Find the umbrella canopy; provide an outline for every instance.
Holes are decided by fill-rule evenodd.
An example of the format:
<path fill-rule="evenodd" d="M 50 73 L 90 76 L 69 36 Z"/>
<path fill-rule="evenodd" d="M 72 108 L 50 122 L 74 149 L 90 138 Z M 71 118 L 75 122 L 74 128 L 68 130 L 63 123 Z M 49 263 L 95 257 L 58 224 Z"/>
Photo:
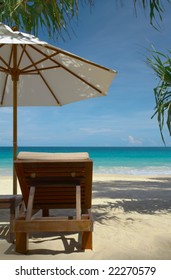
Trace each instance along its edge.
<path fill-rule="evenodd" d="M 32 35 L 13 30 L 9 27 L 3 24 L 0 24 L 0 106 L 13 106 L 13 112 L 14 130 L 13 134 L 14 154 L 14 159 L 16 158 L 17 150 L 17 106 L 61 106 L 70 103 L 90 98 L 106 95 L 110 85 L 116 74 L 116 71 L 101 66 L 49 44 L 40 40 Z"/>

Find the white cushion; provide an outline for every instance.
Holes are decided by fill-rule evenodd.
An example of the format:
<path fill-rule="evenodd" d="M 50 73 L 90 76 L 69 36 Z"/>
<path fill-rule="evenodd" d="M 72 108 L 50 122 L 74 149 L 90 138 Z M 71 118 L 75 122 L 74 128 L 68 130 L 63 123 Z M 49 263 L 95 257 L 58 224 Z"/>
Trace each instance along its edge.
<path fill-rule="evenodd" d="M 36 152 L 20 152 L 17 157 L 17 159 L 22 160 L 54 160 L 75 159 L 89 159 L 89 154 L 87 152 L 79 153 L 54 153 Z"/>

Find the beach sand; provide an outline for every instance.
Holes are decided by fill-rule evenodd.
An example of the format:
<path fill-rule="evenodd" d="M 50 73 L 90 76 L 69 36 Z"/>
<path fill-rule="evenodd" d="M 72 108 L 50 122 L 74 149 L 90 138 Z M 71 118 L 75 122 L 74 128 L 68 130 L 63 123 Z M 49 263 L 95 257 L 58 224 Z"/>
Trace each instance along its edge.
<path fill-rule="evenodd" d="M 29 246 L 29 252 L 26 256 L 15 253 L 15 245 L 9 243 L 9 211 L 5 209 L 0 209 L 0 260 L 5 259 L 39 260 L 43 259 L 54 260 L 113 260 L 171 260 L 171 177 L 159 176 L 154 177 L 127 175 L 124 176 L 116 175 L 95 174 L 93 178 L 93 203 L 92 210 L 94 221 L 93 244 L 93 250 L 81 251 L 80 247 L 78 234 L 37 234 L 30 237 Z M 12 193 L 12 177 L 0 177 L 0 194 L 8 194 Z"/>

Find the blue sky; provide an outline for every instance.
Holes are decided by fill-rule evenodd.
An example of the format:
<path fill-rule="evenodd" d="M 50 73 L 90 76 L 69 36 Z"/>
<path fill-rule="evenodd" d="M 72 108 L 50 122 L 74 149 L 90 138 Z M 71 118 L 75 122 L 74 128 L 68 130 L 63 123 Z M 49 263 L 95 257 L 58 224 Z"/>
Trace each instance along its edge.
<path fill-rule="evenodd" d="M 102 97 L 79 102 L 55 108 L 53 107 L 19 108 L 18 117 L 18 145 L 21 146 L 163 146 L 156 118 L 151 120 L 155 104 L 154 102 L 153 89 L 157 84 L 157 80 L 153 72 L 145 62 L 148 51 L 153 44 L 157 50 L 167 53 L 171 43 L 170 30 L 170 7 L 166 5 L 166 10 L 163 16 L 163 21 L 160 25 L 160 32 L 156 31 L 149 23 L 149 17 L 148 12 L 145 13 L 141 8 L 137 8 L 137 15 L 136 17 L 132 1 L 95 0 L 95 6 L 91 9 L 87 6 L 80 6 L 78 21 L 75 18 L 72 23 L 75 33 L 70 32 L 70 39 L 65 34 L 65 41 L 59 40 L 58 42 L 50 41 L 45 34 L 39 35 L 40 39 L 48 41 L 53 44 L 68 51 L 100 64 L 118 71 L 118 75 L 114 80 L 109 90 L 107 97 Z M 12 108 L 0 108 L 0 145 L 12 146 Z M 167 146 L 171 146 L 171 139 L 166 129 L 164 134 Z M 125 4 L 120 5 L 121 1 Z"/>

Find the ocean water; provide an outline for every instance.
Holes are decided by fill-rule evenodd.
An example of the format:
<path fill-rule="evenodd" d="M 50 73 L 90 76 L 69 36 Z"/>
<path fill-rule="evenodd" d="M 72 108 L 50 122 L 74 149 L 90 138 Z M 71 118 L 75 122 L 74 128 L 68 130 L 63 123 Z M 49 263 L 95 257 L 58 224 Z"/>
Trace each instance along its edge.
<path fill-rule="evenodd" d="M 49 152 L 88 152 L 90 156 L 93 161 L 93 173 L 116 174 L 123 174 L 146 175 L 171 175 L 171 147 L 23 147 L 18 149 L 21 151 Z M 12 175 L 12 147 L 0 147 L 0 176 Z"/>

